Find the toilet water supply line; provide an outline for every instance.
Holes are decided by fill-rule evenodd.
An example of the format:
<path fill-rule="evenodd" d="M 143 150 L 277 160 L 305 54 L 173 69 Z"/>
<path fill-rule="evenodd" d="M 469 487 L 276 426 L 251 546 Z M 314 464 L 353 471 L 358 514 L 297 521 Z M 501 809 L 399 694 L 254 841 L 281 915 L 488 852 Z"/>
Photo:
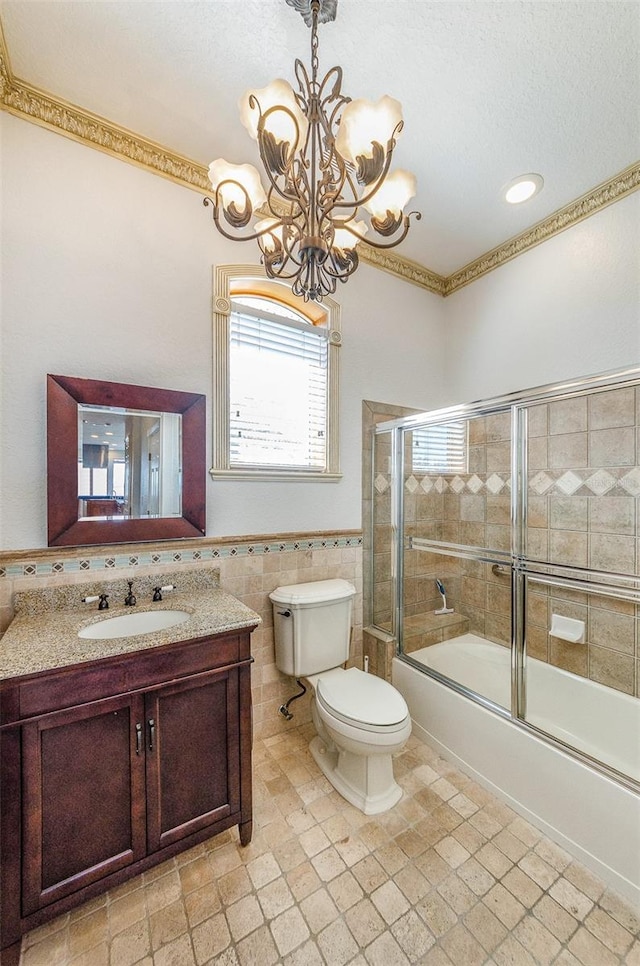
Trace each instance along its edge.
<path fill-rule="evenodd" d="M 435 581 L 437 588 L 442 598 L 442 607 L 433 611 L 437 615 L 441 615 L 454 613 L 454 608 L 447 608 L 447 603 L 445 589 L 442 581 L 436 577 Z"/>
<path fill-rule="evenodd" d="M 296 682 L 301 689 L 300 692 L 294 695 L 284 704 L 279 707 L 279 713 L 288 720 L 293 719 L 293 713 L 289 711 L 289 705 L 294 701 L 301 697 L 306 693 L 307 689 L 300 679 L 296 677 Z"/>

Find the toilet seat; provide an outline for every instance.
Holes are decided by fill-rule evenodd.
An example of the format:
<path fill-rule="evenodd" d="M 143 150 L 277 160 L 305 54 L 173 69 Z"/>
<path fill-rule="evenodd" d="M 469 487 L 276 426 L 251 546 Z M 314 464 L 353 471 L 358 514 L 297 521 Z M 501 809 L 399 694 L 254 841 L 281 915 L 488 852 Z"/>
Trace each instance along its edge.
<path fill-rule="evenodd" d="M 356 668 L 349 669 L 318 676 L 315 683 L 316 699 L 320 707 L 333 718 L 353 728 L 380 734 L 391 734 L 404 730 L 409 714 L 408 708 L 401 694 L 390 684 L 377 676 L 365 673 Z"/>

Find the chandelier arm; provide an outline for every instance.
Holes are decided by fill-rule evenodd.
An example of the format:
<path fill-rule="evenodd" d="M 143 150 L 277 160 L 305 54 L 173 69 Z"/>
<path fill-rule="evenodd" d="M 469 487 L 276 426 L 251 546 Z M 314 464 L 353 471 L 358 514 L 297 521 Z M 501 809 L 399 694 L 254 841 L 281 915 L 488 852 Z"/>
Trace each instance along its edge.
<path fill-rule="evenodd" d="M 206 195 L 203 199 L 203 205 L 212 207 L 212 216 L 218 230 L 227 238 L 234 241 L 249 241 L 259 239 L 266 234 L 272 234 L 286 223 L 275 214 L 276 223 L 269 226 L 260 231 L 245 235 L 234 235 L 228 232 L 224 226 L 220 221 L 219 213 L 220 207 L 212 198 Z M 236 181 L 223 182 L 238 185 Z M 224 205 L 222 209 L 224 212 Z"/>
<path fill-rule="evenodd" d="M 271 184 L 268 190 L 266 204 L 269 211 L 274 218 L 283 220 L 283 223 L 294 222 L 301 218 L 306 221 L 305 205 L 307 204 L 307 199 L 303 194 L 298 192 L 289 194 L 279 189 L 278 184 Z M 280 199 L 284 199 L 288 204 L 290 209 L 285 215 L 277 210 L 281 205 Z M 294 178 L 292 183 L 296 184 Z M 277 197 L 274 200 L 274 193 Z"/>
<path fill-rule="evenodd" d="M 269 139 L 275 143 L 275 139 L 269 131 L 265 131 L 266 120 L 273 114 L 279 112 L 286 114 L 292 122 L 296 131 L 295 144 L 300 141 L 300 127 L 297 119 L 291 110 L 285 105 L 273 105 L 263 115 L 259 102 L 252 94 L 250 100 L 251 107 L 255 104 L 259 112 L 257 138 L 259 154 L 268 177 L 272 185 L 281 196 L 287 198 L 286 192 L 279 188 L 274 176 L 273 166 L 275 158 L 274 148 Z M 278 165 L 275 172 L 283 177 L 293 164 L 296 154 L 296 148 L 289 150 L 286 165 L 285 162 L 284 149 L 281 153 L 282 166 Z M 281 144 L 290 148 L 290 142 L 283 142 Z"/>
<path fill-rule="evenodd" d="M 341 94 L 343 75 L 342 67 L 336 65 L 328 70 L 321 82 L 317 85 L 317 94 L 318 100 L 324 112 L 325 110 L 325 104 L 335 99 L 340 98 L 348 102 L 351 99 Z M 335 78 L 332 90 L 327 94 L 324 93 L 326 87 L 329 83 L 335 74 Z"/>
<path fill-rule="evenodd" d="M 329 217 L 330 226 L 335 230 L 345 230 L 356 239 L 356 243 L 359 241 L 366 242 L 367 238 L 356 230 L 346 221 L 335 221 Z M 330 248 L 339 247 L 334 244 Z"/>
<path fill-rule="evenodd" d="M 345 284 L 348 279 L 356 270 L 359 266 L 359 258 L 355 250 L 351 250 L 347 253 L 345 253 L 343 257 L 339 259 L 331 258 L 332 265 L 323 264 L 323 268 L 326 275 Z"/>
<path fill-rule="evenodd" d="M 395 148 L 397 143 L 396 136 L 402 128 L 403 123 L 401 120 L 394 130 L 392 135 L 389 139 L 385 151 L 385 163 L 380 173 L 373 184 L 373 187 L 363 196 L 357 198 L 356 207 L 361 207 L 370 201 L 379 189 L 384 181 L 389 171 Z M 336 207 L 340 208 L 353 206 L 347 201 L 336 201 Z M 349 180 L 352 186 L 351 178 Z"/>
<path fill-rule="evenodd" d="M 410 218 L 415 215 L 417 221 L 421 219 L 421 213 L 418 211 L 413 211 L 404 216 L 402 221 L 403 229 L 401 235 L 388 243 L 381 243 L 369 238 L 363 239 L 367 245 L 378 250 L 382 250 L 394 248 L 402 242 L 407 235 L 410 227 Z"/>

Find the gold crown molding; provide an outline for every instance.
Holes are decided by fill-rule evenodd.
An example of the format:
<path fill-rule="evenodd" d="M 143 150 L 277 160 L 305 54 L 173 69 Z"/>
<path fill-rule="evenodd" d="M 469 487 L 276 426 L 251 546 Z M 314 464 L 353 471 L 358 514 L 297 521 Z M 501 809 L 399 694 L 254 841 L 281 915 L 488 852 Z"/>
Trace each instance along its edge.
<path fill-rule="evenodd" d="M 566 206 L 558 210 L 526 231 L 505 242 L 471 262 L 445 279 L 445 290 L 442 294 L 446 297 L 518 256 L 637 190 L 640 186 L 640 161 L 625 169 L 607 181 L 602 183 Z"/>
<path fill-rule="evenodd" d="M 0 109 L 166 178 L 201 193 L 211 191 L 207 168 L 135 133 L 27 83 L 14 76 L 10 67 L 8 54 L 0 22 Z M 640 188 L 640 161 L 593 189 L 524 232 L 497 246 L 448 276 L 441 276 L 422 265 L 392 252 L 378 251 L 363 242 L 358 250 L 361 261 L 441 296 L 446 297 L 504 264 Z"/>
<path fill-rule="evenodd" d="M 402 257 L 395 253 L 375 250 L 364 242 L 359 245 L 357 249 L 360 261 L 366 263 L 441 296 L 445 296 L 447 279 L 439 275 L 418 263 Z"/>
<path fill-rule="evenodd" d="M 7 112 L 89 146 L 163 176 L 177 183 L 202 192 L 211 190 L 206 167 L 177 154 L 158 144 L 90 112 L 29 84 L 14 76 L 11 71 L 5 41 L 0 29 L 0 107 Z"/>

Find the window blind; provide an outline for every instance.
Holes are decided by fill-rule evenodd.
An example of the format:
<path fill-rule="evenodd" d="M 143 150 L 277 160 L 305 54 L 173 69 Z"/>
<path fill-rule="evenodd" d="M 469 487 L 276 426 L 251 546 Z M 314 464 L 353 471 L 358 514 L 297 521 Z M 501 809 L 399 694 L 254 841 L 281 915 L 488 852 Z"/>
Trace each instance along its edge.
<path fill-rule="evenodd" d="M 232 466 L 263 466 L 323 470 L 326 465 L 328 338 L 326 329 L 314 326 L 287 310 L 281 315 L 268 310 L 260 299 L 233 300 L 230 322 L 230 461 Z"/>
<path fill-rule="evenodd" d="M 412 432 L 412 462 L 413 472 L 436 472 L 447 474 L 466 473 L 468 469 L 467 448 L 467 423 L 463 420 L 422 427 Z"/>

